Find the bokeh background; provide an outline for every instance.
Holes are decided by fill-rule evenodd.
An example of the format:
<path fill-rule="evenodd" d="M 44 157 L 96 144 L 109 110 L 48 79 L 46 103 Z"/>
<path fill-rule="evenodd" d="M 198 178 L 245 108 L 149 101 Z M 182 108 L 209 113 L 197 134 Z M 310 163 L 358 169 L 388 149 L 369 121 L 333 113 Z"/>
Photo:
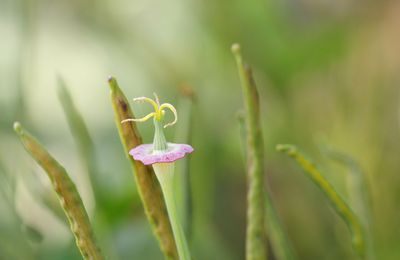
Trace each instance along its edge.
<path fill-rule="evenodd" d="M 348 230 L 321 193 L 292 161 L 274 151 L 277 143 L 295 143 L 314 160 L 341 195 L 347 199 L 346 178 L 349 169 L 323 155 L 320 148 L 322 142 L 353 157 L 363 169 L 370 189 L 376 259 L 400 259 L 400 101 L 400 1 L 345 0 L 333 1 L 294 0 L 172 1 L 84 0 L 0 0 L 0 259 L 81 259 L 46 175 L 26 153 L 12 129 L 13 122 L 18 120 L 35 135 L 66 168 L 76 183 L 91 217 L 99 241 L 108 259 L 163 259 L 145 218 L 129 164 L 124 155 L 115 126 L 107 82 L 108 75 L 116 76 L 128 99 L 157 92 L 161 99 L 184 109 L 177 112 L 190 115 L 190 119 L 183 117 L 176 128 L 167 129 L 168 140 L 190 141 L 197 151 L 190 158 L 191 213 L 189 235 L 195 259 L 244 259 L 246 192 L 244 148 L 237 116 L 243 106 L 239 81 L 230 47 L 233 42 L 241 42 L 244 58 L 252 65 L 260 94 L 265 147 L 266 184 L 299 259 L 356 259 Z M 90 182 L 88 170 L 68 125 L 58 94 L 60 77 L 64 81 L 89 130 L 94 144 L 96 187 Z M 181 93 L 182 86 L 190 87 L 196 94 L 192 107 Z M 145 140 L 151 143 L 153 131 L 150 122 L 139 126 Z M 132 104 L 137 115 L 143 115 L 151 109 L 144 105 Z M 94 205 L 94 190 L 102 195 L 101 205 Z"/>

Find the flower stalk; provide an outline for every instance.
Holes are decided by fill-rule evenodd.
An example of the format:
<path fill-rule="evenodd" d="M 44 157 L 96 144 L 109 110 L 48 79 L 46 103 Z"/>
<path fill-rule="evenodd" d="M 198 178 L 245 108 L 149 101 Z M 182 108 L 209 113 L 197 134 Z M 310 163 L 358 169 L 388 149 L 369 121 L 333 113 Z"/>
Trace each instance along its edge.
<path fill-rule="evenodd" d="M 156 163 L 152 165 L 156 175 L 160 183 L 164 196 L 168 212 L 169 217 L 177 246 L 178 253 L 180 259 L 185 260 L 190 260 L 190 253 L 187 241 L 183 231 L 176 206 L 176 202 L 173 190 L 174 180 L 174 171 L 175 163 Z"/>

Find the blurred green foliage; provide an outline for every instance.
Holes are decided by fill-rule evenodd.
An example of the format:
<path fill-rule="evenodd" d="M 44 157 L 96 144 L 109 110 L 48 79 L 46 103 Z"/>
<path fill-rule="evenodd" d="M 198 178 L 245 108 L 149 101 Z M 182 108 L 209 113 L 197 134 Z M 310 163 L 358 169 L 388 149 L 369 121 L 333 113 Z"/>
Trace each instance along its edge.
<path fill-rule="evenodd" d="M 295 143 L 319 161 L 327 178 L 345 200 L 350 200 L 346 185 L 347 169 L 321 155 L 314 141 L 322 136 L 330 144 L 349 154 L 364 170 L 367 184 L 371 189 L 371 206 L 376 259 L 400 259 L 400 232 L 398 227 L 400 190 L 400 147 L 400 48 L 400 4 L 396 1 L 310 1 L 304 0 L 276 1 L 194 1 L 60 0 L 0 0 L 0 157 L 0 259 L 81 259 L 66 224 L 51 207 L 56 198 L 42 172 L 26 154 L 12 131 L 12 123 L 18 120 L 31 130 L 67 169 L 81 194 L 101 246 L 109 259 L 162 259 L 162 255 L 147 223 L 130 169 L 119 140 L 108 95 L 107 75 L 116 75 L 127 97 L 148 96 L 153 92 L 174 104 L 180 103 L 179 85 L 188 84 L 196 91 L 196 104 L 192 109 L 191 143 L 196 150 L 190 161 L 191 219 L 191 245 L 195 259 L 244 259 L 246 180 L 240 133 L 235 113 L 242 107 L 239 84 L 229 46 L 234 42 L 241 43 L 244 55 L 253 68 L 260 94 L 265 151 L 265 172 L 272 199 L 299 259 L 354 259 L 350 238 L 345 225 L 334 213 L 316 188 L 298 173 L 298 168 L 274 151 L 276 143 Z M 59 75 L 64 79 L 74 105 L 85 123 L 93 145 L 90 151 L 76 136 L 76 129 L 70 129 L 57 95 Z M 139 126 L 145 142 L 151 142 L 153 133 L 151 123 Z M 166 132 L 167 139 L 177 138 L 172 128 Z M 26 230 L 39 234 L 42 239 L 33 239 Z M 148 110 L 139 108 L 137 115 L 144 115 Z M 96 176 L 95 189 L 89 176 Z M 93 165 L 88 158 L 88 153 L 92 153 Z"/>

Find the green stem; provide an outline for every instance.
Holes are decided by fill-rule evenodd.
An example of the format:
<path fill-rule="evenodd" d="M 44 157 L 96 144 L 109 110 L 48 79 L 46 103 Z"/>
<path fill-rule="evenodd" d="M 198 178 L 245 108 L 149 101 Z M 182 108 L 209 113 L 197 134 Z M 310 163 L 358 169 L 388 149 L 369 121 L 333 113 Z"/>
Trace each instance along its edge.
<path fill-rule="evenodd" d="M 245 66 L 240 51 L 240 47 L 237 43 L 232 46 L 232 51 L 235 57 L 241 82 L 242 89 L 246 113 L 247 154 L 248 191 L 247 198 L 248 205 L 247 212 L 246 247 L 246 260 L 258 260 L 267 259 L 267 237 L 265 229 L 265 202 L 264 179 L 264 168 L 263 161 L 264 151 L 262 134 L 260 120 L 260 112 L 258 92 L 249 66 Z"/>
<path fill-rule="evenodd" d="M 177 245 L 178 253 L 180 260 L 189 260 L 191 259 L 188 245 L 182 228 L 179 219 L 173 189 L 174 191 L 174 163 L 157 163 L 153 165 L 154 170 L 163 191 L 164 197 L 166 204 L 170 221 L 171 223 L 174 236 Z"/>
<path fill-rule="evenodd" d="M 350 230 L 352 234 L 352 240 L 353 246 L 360 257 L 364 258 L 365 254 L 365 243 L 364 232 L 361 224 L 358 218 L 340 195 L 336 191 L 332 185 L 324 178 L 322 174 L 312 162 L 308 160 L 298 151 L 297 147 L 290 145 L 285 145 L 279 144 L 276 149 L 281 152 L 283 152 L 297 161 L 309 178 L 322 190 L 333 206 L 336 211 L 342 218 L 345 222 Z"/>
<path fill-rule="evenodd" d="M 61 204 L 70 223 L 70 227 L 76 239 L 76 244 L 80 251 L 84 259 L 99 260 L 104 259 L 96 243 L 95 239 L 89 219 L 83 203 L 74 183 L 73 183 L 65 169 L 48 153 L 42 145 L 26 131 L 22 127 L 19 123 L 15 123 L 14 128 L 25 148 L 37 162 L 46 172 L 51 181 L 53 187 L 57 194 Z"/>
<path fill-rule="evenodd" d="M 267 220 L 265 225 L 267 234 L 270 240 L 272 252 L 275 257 L 280 260 L 293 260 L 297 259 L 295 252 L 291 244 L 284 226 L 276 209 L 271 198 L 270 193 L 267 188 L 265 195 L 265 208 L 266 220 Z M 245 117 L 243 111 L 239 111 L 237 116 L 239 124 L 241 138 L 244 145 L 246 136 L 245 121 Z M 245 154 L 247 154 L 246 148 L 243 144 Z"/>

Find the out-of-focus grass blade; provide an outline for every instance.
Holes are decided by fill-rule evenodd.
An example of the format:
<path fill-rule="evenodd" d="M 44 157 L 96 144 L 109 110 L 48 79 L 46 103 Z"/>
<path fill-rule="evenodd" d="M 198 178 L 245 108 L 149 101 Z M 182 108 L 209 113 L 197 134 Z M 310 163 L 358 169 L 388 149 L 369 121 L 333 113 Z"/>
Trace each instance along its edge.
<path fill-rule="evenodd" d="M 134 160 L 129 154 L 130 149 L 142 144 L 142 139 L 134 122 L 130 122 L 122 124 L 121 121 L 130 118 L 134 118 L 132 111 L 126 98 L 122 91 L 121 91 L 115 78 L 111 77 L 108 80 L 111 92 L 111 100 L 114 110 L 116 125 L 118 129 L 120 137 L 122 143 L 127 157 L 131 163 L 135 173 L 134 174 L 139 193 L 143 203 L 146 215 L 160 244 L 161 249 L 166 258 L 178 259 L 177 250 L 163 196 L 160 185 L 152 168 Z"/>
<path fill-rule="evenodd" d="M 21 219 L 16 209 L 15 202 L 15 180 L 14 176 L 7 172 L 4 166 L 0 160 L 0 198 L 2 197 L 3 201 L 5 201 L 6 205 L 2 205 L 7 211 L 11 218 L 11 221 L 5 226 L 0 223 L 0 259 L 19 259 L 23 260 L 28 259 L 34 259 L 35 255 L 33 250 L 31 246 L 27 243 L 26 236 L 21 228 L 24 224 Z"/>
<path fill-rule="evenodd" d="M 41 232 L 35 228 L 29 225 L 25 224 L 23 224 L 22 227 L 21 226 L 23 232 L 25 233 L 29 240 L 35 243 L 38 243 L 42 242 L 43 238 L 43 236 Z"/>
<path fill-rule="evenodd" d="M 15 235 L 19 236 L 19 240 L 18 249 L 14 247 L 16 251 L 20 251 L 24 247 L 27 254 L 32 253 L 29 247 L 24 238 L 26 238 L 30 241 L 35 243 L 39 243 L 43 240 L 43 236 L 40 231 L 29 225 L 23 222 L 16 209 L 15 200 L 15 185 L 14 176 L 7 175 L 5 168 L 2 164 L 0 159 L 0 198 L 1 194 L 6 203 L 8 213 L 11 213 L 12 217 Z M 0 236 L 3 235 L 1 231 Z M 9 238 L 8 234 L 6 238 Z"/>
<path fill-rule="evenodd" d="M 93 190 L 96 203 L 97 206 L 101 206 L 99 202 L 99 195 L 101 194 L 99 190 L 99 183 L 96 174 L 98 171 L 95 160 L 95 155 L 93 142 L 86 125 L 82 116 L 76 107 L 73 101 L 65 83 L 60 77 L 59 80 L 59 84 L 58 95 L 68 122 L 69 127 L 75 140 L 77 146 L 82 159 L 82 162 L 85 166 L 89 175 Z"/>
<path fill-rule="evenodd" d="M 80 196 L 74 184 L 64 168 L 47 152 L 43 146 L 38 143 L 18 122 L 15 122 L 14 128 L 25 148 L 36 161 L 46 172 L 51 181 L 52 185 L 58 196 L 61 204 L 69 221 L 71 230 L 75 237 L 77 246 L 79 249 L 84 259 L 92 259 L 96 260 L 100 259 L 104 259 L 95 241 L 95 239 L 89 219 Z"/>
<path fill-rule="evenodd" d="M 335 161 L 343 165 L 349 169 L 349 172 L 346 177 L 347 188 L 349 196 L 349 203 L 359 217 L 363 225 L 365 232 L 367 251 L 367 255 L 368 259 L 375 259 L 373 236 L 373 227 L 371 197 L 369 186 L 367 184 L 366 176 L 360 165 L 349 155 L 335 149 L 329 146 L 324 145 L 321 150 L 325 154 Z"/>
<path fill-rule="evenodd" d="M 190 241 L 191 234 L 192 212 L 191 183 L 190 179 L 190 157 L 184 157 L 176 166 L 176 186 L 178 189 L 176 193 L 177 204 L 180 205 L 179 209 L 182 221 L 183 221 L 182 225 L 187 238 L 188 237 Z M 190 143 L 192 134 L 192 116 L 193 106 L 195 99 L 195 94 L 192 88 L 188 85 L 183 85 L 180 89 L 182 98 L 180 99 L 178 111 L 180 111 L 179 120 L 180 122 L 177 126 L 175 136 L 175 141 L 178 143 Z"/>
<path fill-rule="evenodd" d="M 323 191 L 325 195 L 331 203 L 336 211 L 342 218 L 345 222 L 350 230 L 352 235 L 352 240 L 353 246 L 360 257 L 365 257 L 365 241 L 363 229 L 358 217 L 354 214 L 352 210 L 342 198 L 336 191 L 332 185 L 324 178 L 322 174 L 312 162 L 304 157 L 298 150 L 296 146 L 285 144 L 280 144 L 275 148 L 279 151 L 285 153 L 296 161 L 301 166 L 308 177 Z"/>
<path fill-rule="evenodd" d="M 279 260 L 292 260 L 296 259 L 296 255 L 292 246 L 288 238 L 284 227 L 274 206 L 271 198 L 267 189 L 265 197 L 266 211 L 266 231 L 271 243 L 273 253 L 275 257 Z M 239 111 L 237 117 L 239 122 L 241 139 L 243 140 L 243 143 L 245 143 L 246 132 L 245 127 L 245 117 L 242 111 Z M 246 149 L 244 149 L 246 154 Z"/>
<path fill-rule="evenodd" d="M 247 153 L 247 165 L 248 187 L 247 204 L 248 202 L 247 215 L 246 246 L 246 260 L 261 260 L 267 258 L 267 241 L 265 227 L 265 202 L 264 179 L 264 170 L 263 159 L 264 151 L 262 133 L 260 121 L 259 95 L 252 74 L 250 67 L 244 64 L 240 51 L 240 47 L 237 43 L 232 46 L 232 51 L 235 57 L 238 68 L 242 89 L 246 114 Z"/>
<path fill-rule="evenodd" d="M 15 185 L 10 180 L 10 178 L 6 172 L 5 168 L 1 161 L 0 162 L 0 193 L 4 198 L 9 207 L 14 211 L 15 208 L 14 207 L 12 199 L 13 197 Z"/>

